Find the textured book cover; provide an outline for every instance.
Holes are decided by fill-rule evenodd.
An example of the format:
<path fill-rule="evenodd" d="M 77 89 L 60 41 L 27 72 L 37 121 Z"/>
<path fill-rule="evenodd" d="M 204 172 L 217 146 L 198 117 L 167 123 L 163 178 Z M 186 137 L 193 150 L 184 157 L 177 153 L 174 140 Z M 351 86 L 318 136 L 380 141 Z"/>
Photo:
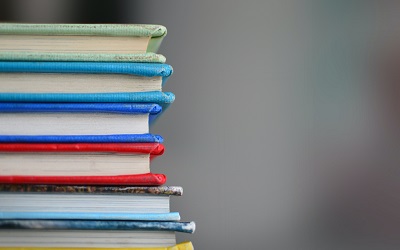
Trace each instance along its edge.
<path fill-rule="evenodd" d="M 166 186 L 150 187 L 128 186 L 98 186 L 76 185 L 40 185 L 18 184 L 0 184 L 0 192 L 17 193 L 48 193 L 73 194 L 77 193 L 82 194 L 121 194 L 144 195 L 171 196 L 182 196 L 183 192 L 182 187 L 176 186 Z"/>
<path fill-rule="evenodd" d="M 42 53 L 26 51 L 18 52 L 8 52 L 0 53 L 0 60 L 40 61 L 99 61 L 130 62 L 156 62 L 161 63 L 165 62 L 165 58 L 161 55 L 155 54 L 167 32 L 166 27 L 159 25 L 121 24 L 35 24 L 13 23 L 0 23 L 0 35 L 25 35 L 48 36 L 87 36 L 94 37 L 98 36 L 105 37 L 149 37 L 149 43 L 145 54 L 134 54 L 116 53 L 112 54 L 106 53 Z"/>
<path fill-rule="evenodd" d="M 0 61 L 0 72 L 9 73 L 62 73 L 67 74 L 72 73 L 101 74 L 117 74 L 134 75 L 146 77 L 150 77 L 161 76 L 164 84 L 174 71 L 171 66 L 167 64 L 143 63 L 136 63 L 94 62 L 35 62 L 13 61 Z"/>
<path fill-rule="evenodd" d="M 149 154 L 155 156 L 162 155 L 164 151 L 164 146 L 159 143 L 4 143 L 0 145 L 0 152 L 11 152 L 9 153 L 18 152 L 77 152 L 108 153 L 131 154 Z"/>
<path fill-rule="evenodd" d="M 182 242 L 182 243 L 169 247 L 156 247 L 134 248 L 119 248 L 121 247 L 115 248 L 96 248 L 90 247 L 86 248 L 72 247 L 74 248 L 56 247 L 0 247 L 0 250 L 53 250 L 194 250 L 193 246 L 191 242 Z"/>
<path fill-rule="evenodd" d="M 135 62 L 158 63 L 166 63 L 166 58 L 162 55 L 149 52 L 150 53 L 136 54 L 110 54 L 100 53 L 96 54 L 76 53 L 51 53 L 25 52 L 2 52 L 0 55 L 0 60 L 21 61 L 63 61 L 96 62 Z"/>
<path fill-rule="evenodd" d="M 187 233 L 194 233 L 195 229 L 195 222 L 184 222 L 144 221 L 120 221 L 88 220 L 28 220 L 30 219 L 22 220 L 14 220 L 0 219 L 0 229 L 25 229 L 48 230 L 132 230 L 165 231 L 171 231 Z"/>
<path fill-rule="evenodd" d="M 43 135 L 39 136 L 21 135 L 0 135 L 0 143 L 78 143 L 76 142 L 83 143 L 162 143 L 163 139 L 160 135 L 146 134 L 119 134 L 115 135 L 68 135 L 64 136 L 60 135 Z"/>
<path fill-rule="evenodd" d="M 175 101 L 175 94 L 168 92 L 152 91 L 150 92 L 109 93 L 0 93 L 0 102 L 21 102 L 62 103 L 154 103 L 160 105 L 164 111 Z"/>
<path fill-rule="evenodd" d="M 33 103 L 11 102 L 0 102 L 0 113 L 71 113 L 107 113 L 135 115 L 136 114 L 149 114 L 149 123 L 151 123 L 155 120 L 157 116 L 161 114 L 162 110 L 161 106 L 157 104 L 149 104 L 127 103 Z"/>
<path fill-rule="evenodd" d="M 66 185 L 124 185 L 147 186 L 158 186 L 163 185 L 166 181 L 166 176 L 163 174 L 147 173 L 145 174 L 128 175 L 106 176 L 19 176 L 8 176 L 0 175 L 0 183 L 7 184 L 43 184 Z"/>
<path fill-rule="evenodd" d="M 60 113 L 109 113 L 132 114 L 145 114 L 156 115 L 160 113 L 162 109 L 159 105 L 155 104 L 148 104 L 126 103 L 29 103 L 7 102 L 2 102 L 0 105 L 0 113 L 28 113 L 30 112 L 35 113 L 39 112 Z"/>

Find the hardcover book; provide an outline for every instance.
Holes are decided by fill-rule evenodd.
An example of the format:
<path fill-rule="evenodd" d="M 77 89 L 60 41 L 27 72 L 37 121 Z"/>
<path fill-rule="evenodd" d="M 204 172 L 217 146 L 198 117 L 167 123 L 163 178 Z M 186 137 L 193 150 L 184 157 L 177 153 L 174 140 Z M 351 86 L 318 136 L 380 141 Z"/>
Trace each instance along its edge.
<path fill-rule="evenodd" d="M 17 247 L 111 247 L 117 248 L 122 247 L 167 247 L 176 244 L 175 232 L 193 233 L 195 229 L 195 222 L 155 222 L 133 221 L 93 221 L 71 220 L 0 220 L 0 246 Z"/>
<path fill-rule="evenodd" d="M 170 92 L 151 91 L 147 92 L 128 92 L 106 93 L 20 93 L 22 92 L 4 93 L 0 92 L 0 102 L 25 102 L 56 103 L 146 103 L 157 104 L 161 106 L 162 110 L 166 110 L 175 100 L 175 95 Z"/>
<path fill-rule="evenodd" d="M 163 139 L 160 135 L 146 134 L 118 134 L 114 135 L 68 135 L 64 136 L 60 135 L 43 135 L 39 136 L 21 135 L 0 135 L 0 143 L 77 143 L 75 142 L 84 143 L 162 143 Z"/>
<path fill-rule="evenodd" d="M 81 62 L 26 62 L 0 61 L 0 93 L 71 93 L 89 93 L 93 94 L 100 93 L 146 92 L 153 91 L 161 91 L 163 85 L 167 80 L 173 71 L 171 66 L 166 64 L 145 63 Z"/>
<path fill-rule="evenodd" d="M 161 112 L 162 108 L 156 104 L 113 103 L 4 103 L 0 103 L 0 135 L 11 136 L 15 135 L 20 136 L 26 135 L 30 136 L 53 135 L 71 136 L 94 135 L 134 134 L 145 134 L 149 132 L 149 125 Z"/>
<path fill-rule="evenodd" d="M 149 186 L 154 186 L 163 185 L 166 181 L 167 177 L 163 174 L 147 173 L 145 174 L 123 175 L 101 176 L 103 175 L 79 176 L 43 176 L 21 175 L 0 175 L 0 183 L 9 184 L 50 184 L 73 185 L 126 185 Z"/>
<path fill-rule="evenodd" d="M 53 185 L 10 185 L 0 184 L 0 217 L 11 219 L 24 218 L 51 219 L 74 218 L 74 216 L 78 216 L 83 219 L 93 218 L 130 217 L 134 215 L 142 220 L 179 220 L 179 214 L 175 213 L 170 213 L 170 196 L 182 196 L 182 188 L 172 186 L 150 187 L 120 186 L 75 186 Z M 145 214 L 145 217 L 139 214 Z"/>
<path fill-rule="evenodd" d="M 164 145 L 157 143 L 55 143 L 0 143 L 0 176 L 94 176 L 92 175 L 103 176 L 143 174 L 150 172 L 150 160 L 160 155 L 164 152 Z"/>
<path fill-rule="evenodd" d="M 165 27 L 160 25 L 116 24 L 34 24 L 12 23 L 0 23 L 0 60 L 39 61 L 111 61 L 118 62 L 122 61 L 133 62 L 165 62 L 165 57 L 155 54 L 167 32 Z"/>

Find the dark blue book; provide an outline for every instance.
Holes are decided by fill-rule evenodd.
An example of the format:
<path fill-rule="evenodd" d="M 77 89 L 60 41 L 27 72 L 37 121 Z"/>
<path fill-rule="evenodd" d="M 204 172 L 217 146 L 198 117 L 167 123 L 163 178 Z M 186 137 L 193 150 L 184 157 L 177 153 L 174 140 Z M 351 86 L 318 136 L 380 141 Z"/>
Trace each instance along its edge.
<path fill-rule="evenodd" d="M 161 112 L 162 108 L 156 104 L 116 103 L 8 103 L 4 102 L 0 104 L 0 142 L 159 142 L 163 140 L 160 137 L 149 134 L 149 126 Z"/>

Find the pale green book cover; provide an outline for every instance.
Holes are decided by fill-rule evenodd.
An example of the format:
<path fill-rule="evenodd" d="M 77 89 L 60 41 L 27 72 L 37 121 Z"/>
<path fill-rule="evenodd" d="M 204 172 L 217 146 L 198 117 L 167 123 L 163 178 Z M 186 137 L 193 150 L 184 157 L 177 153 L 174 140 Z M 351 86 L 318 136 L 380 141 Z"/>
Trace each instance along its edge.
<path fill-rule="evenodd" d="M 37 24 L 15 23 L 0 23 L 0 35 L 22 35 L 45 36 L 89 36 L 94 37 L 98 36 L 105 37 L 149 37 L 150 39 L 146 53 L 135 54 L 119 53 L 69 53 L 55 52 L 47 53 L 20 51 L 5 51 L 0 54 L 0 60 L 49 61 L 104 61 L 127 62 L 154 62 L 165 63 L 165 57 L 156 53 L 163 39 L 166 35 L 167 31 L 165 27 L 160 25 L 136 24 Z"/>

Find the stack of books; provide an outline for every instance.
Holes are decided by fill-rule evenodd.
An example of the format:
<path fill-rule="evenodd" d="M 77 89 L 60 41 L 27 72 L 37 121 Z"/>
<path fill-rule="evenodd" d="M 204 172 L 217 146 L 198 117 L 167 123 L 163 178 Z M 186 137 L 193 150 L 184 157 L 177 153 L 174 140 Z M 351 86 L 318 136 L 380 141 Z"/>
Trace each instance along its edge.
<path fill-rule="evenodd" d="M 170 196 L 182 196 L 182 188 L 175 186 L 162 186 L 166 181 L 166 175 L 150 172 L 150 160 L 164 153 L 163 137 L 149 133 L 149 128 L 174 100 L 174 94 L 162 91 L 162 87 L 172 73 L 172 66 L 165 64 L 165 57 L 156 53 L 166 33 L 165 27 L 156 25 L 84 24 L 29 24 L 1 23 L 0 31 L 0 249 L 153 249 L 188 250 L 194 248 L 190 242 L 176 243 L 175 232 L 194 233 L 195 222 L 180 222 L 179 213 L 170 211 Z"/>

